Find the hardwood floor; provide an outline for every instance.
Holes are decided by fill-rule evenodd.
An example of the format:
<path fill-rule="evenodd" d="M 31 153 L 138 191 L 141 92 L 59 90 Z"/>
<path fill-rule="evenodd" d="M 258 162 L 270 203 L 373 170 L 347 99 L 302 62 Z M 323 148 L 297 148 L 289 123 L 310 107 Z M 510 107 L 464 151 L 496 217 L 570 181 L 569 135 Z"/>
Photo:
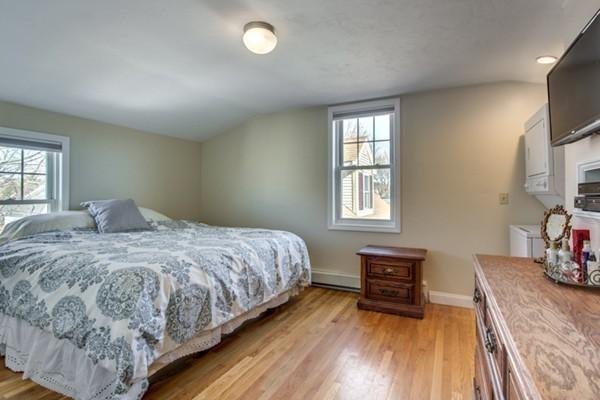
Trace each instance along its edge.
<path fill-rule="evenodd" d="M 357 294 L 311 287 L 287 304 L 248 324 L 226 339 L 218 346 L 202 354 L 187 358 L 158 372 L 151 380 L 151 386 L 144 399 L 151 400 L 252 399 L 345 399 L 471 399 L 475 339 L 473 310 L 426 304 L 425 319 L 420 320 L 356 309 Z M 23 381 L 20 374 L 9 371 L 0 357 L 0 399 L 65 399 L 27 380 Z"/>

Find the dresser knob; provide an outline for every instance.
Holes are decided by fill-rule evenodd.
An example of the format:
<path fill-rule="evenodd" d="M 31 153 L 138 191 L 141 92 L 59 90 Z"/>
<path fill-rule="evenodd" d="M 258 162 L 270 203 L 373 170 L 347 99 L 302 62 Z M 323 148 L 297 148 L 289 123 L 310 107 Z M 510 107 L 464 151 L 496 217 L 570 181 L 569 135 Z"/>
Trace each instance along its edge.
<path fill-rule="evenodd" d="M 482 299 L 480 290 L 478 289 L 480 288 L 475 288 L 473 296 L 473 302 L 477 304 L 481 302 Z"/>
<path fill-rule="evenodd" d="M 390 267 L 386 267 L 388 268 L 385 268 L 383 272 L 387 275 L 388 274 L 392 274 L 394 271 L 394 269 Z"/>
<path fill-rule="evenodd" d="M 497 349 L 496 341 L 494 332 L 489 328 L 486 328 L 485 342 L 485 346 L 488 352 L 491 354 L 495 353 Z"/>
<path fill-rule="evenodd" d="M 475 400 L 481 400 L 482 398 L 481 393 L 481 389 L 479 385 L 477 383 L 475 386 Z"/>

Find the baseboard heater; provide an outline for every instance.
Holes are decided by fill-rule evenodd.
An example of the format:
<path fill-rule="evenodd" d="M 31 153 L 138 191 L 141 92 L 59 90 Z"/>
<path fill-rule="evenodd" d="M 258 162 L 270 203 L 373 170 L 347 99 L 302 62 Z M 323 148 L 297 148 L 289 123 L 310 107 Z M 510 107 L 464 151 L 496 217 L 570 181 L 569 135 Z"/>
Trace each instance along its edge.
<path fill-rule="evenodd" d="M 329 284 L 323 283 L 313 282 L 312 281 L 311 286 L 325 288 L 335 290 L 345 291 L 357 293 L 360 293 L 360 289 L 358 288 L 344 286 L 338 285 Z"/>

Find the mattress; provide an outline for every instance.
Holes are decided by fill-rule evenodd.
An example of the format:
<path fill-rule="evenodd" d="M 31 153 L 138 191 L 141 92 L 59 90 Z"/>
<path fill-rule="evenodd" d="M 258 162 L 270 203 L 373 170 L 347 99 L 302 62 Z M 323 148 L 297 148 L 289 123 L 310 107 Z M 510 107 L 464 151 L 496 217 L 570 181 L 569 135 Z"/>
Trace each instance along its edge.
<path fill-rule="evenodd" d="M 0 247 L 0 353 L 4 355 L 8 368 L 25 372 L 25 376 L 53 390 L 78 399 L 139 399 L 147 389 L 149 374 L 179 357 L 209 348 L 246 320 L 282 303 L 310 282 L 310 263 L 305 243 L 297 236 L 288 232 L 261 229 L 216 227 L 185 221 L 154 222 L 152 231 L 109 234 L 100 234 L 92 230 L 78 230 L 43 233 L 9 242 Z"/>

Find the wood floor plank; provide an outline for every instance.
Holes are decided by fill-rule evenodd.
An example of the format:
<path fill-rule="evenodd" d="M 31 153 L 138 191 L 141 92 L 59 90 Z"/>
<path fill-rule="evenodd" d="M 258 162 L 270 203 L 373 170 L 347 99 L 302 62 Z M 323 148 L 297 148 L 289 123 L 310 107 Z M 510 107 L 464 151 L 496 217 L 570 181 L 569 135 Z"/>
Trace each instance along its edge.
<path fill-rule="evenodd" d="M 255 365 L 251 372 L 246 374 L 240 378 L 230 390 L 223 393 L 225 398 L 235 399 L 236 398 L 253 398 L 251 397 L 244 397 L 246 392 L 250 387 L 255 385 L 257 381 L 272 369 L 276 369 L 285 370 L 285 366 L 281 368 L 281 364 L 295 360 L 304 352 L 309 352 L 318 344 L 318 340 L 322 333 L 324 326 L 331 317 L 341 311 L 349 303 L 341 301 L 335 305 L 326 313 L 320 314 L 311 319 L 306 320 L 304 323 L 296 327 L 296 332 L 300 332 L 304 331 L 304 335 L 284 335 L 272 342 L 272 353 L 268 354 Z"/>
<path fill-rule="evenodd" d="M 276 367 L 282 371 L 289 371 L 279 374 L 266 374 L 261 376 L 255 381 L 250 389 L 240 395 L 239 398 L 245 399 L 249 398 L 263 400 L 272 398 L 282 386 L 287 387 L 294 385 L 304 385 L 314 367 L 312 361 L 320 359 L 320 355 L 322 354 L 333 345 L 335 340 L 342 332 L 329 326 L 326 330 L 325 325 L 331 324 L 331 322 L 353 302 L 353 298 L 341 299 L 338 305 L 316 326 L 316 330 L 314 336 L 309 336 L 307 344 L 292 348 L 283 358 Z"/>
<path fill-rule="evenodd" d="M 154 390 L 162 394 L 161 400 L 184 400 L 192 398 L 217 379 L 233 365 L 247 355 L 255 356 L 260 350 L 264 350 L 263 343 L 269 343 L 294 327 L 305 319 L 312 317 L 317 304 L 324 304 L 336 300 L 328 292 L 311 291 L 303 294 L 302 301 L 306 300 L 306 309 L 311 311 L 301 312 L 300 308 L 293 306 L 298 300 L 294 299 L 285 307 L 280 308 L 275 312 L 250 324 L 242 329 L 239 333 L 226 338 L 223 343 L 201 357 L 205 360 L 202 364 L 188 363 L 188 368 L 171 377 L 165 382 L 160 382 L 151 386 L 148 397 Z M 273 321 L 277 321 L 277 329 L 273 329 Z M 243 340 L 238 340 L 243 332 Z M 220 350 L 227 348 L 226 353 Z"/>
<path fill-rule="evenodd" d="M 312 287 L 286 304 L 258 319 L 245 325 L 214 348 L 199 355 L 188 357 L 158 372 L 152 379 L 144 400 L 202 400 L 206 399 L 231 400 L 296 400 L 305 399 L 346 400 L 451 399 L 455 400 L 470 399 L 475 339 L 473 310 L 426 304 L 426 317 L 420 320 L 356 309 L 357 294 Z M 52 400 L 64 398 L 7 369 L 0 357 L 0 399 L 21 400 Z"/>
<path fill-rule="evenodd" d="M 321 343 L 308 354 L 303 361 L 291 374 L 296 378 L 293 385 L 289 383 L 285 387 L 280 387 L 274 398 L 280 398 L 286 395 L 290 395 L 289 400 L 299 400 L 309 398 L 320 398 L 315 394 L 318 390 L 323 397 L 325 394 L 321 388 L 323 381 L 325 375 L 330 382 L 339 381 L 339 374 L 344 370 L 342 369 L 348 362 L 352 353 L 348 346 L 352 340 L 352 330 L 353 320 L 339 320 L 333 324 L 329 330 L 323 333 Z"/>

